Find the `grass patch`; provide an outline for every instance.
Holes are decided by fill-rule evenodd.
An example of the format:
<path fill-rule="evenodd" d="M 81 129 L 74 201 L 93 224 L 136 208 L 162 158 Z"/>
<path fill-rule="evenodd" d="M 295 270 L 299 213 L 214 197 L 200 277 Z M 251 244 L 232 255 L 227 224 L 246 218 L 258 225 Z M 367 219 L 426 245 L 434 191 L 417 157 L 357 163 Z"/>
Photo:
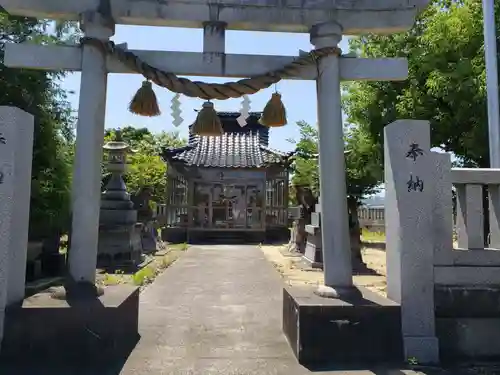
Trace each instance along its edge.
<path fill-rule="evenodd" d="M 156 275 L 156 270 L 153 266 L 149 265 L 148 265 L 134 274 L 132 277 L 133 283 L 137 286 L 142 286 L 148 283 L 152 282 Z"/>
<path fill-rule="evenodd" d="M 385 243 L 386 239 L 385 233 L 381 232 L 373 232 L 366 230 L 363 229 L 362 232 L 361 236 L 361 240 L 364 242 L 380 242 Z"/>
<path fill-rule="evenodd" d="M 141 269 L 132 274 L 127 274 L 121 270 L 117 270 L 113 273 L 105 273 L 100 276 L 100 284 L 107 286 L 112 286 L 122 284 L 132 284 L 141 287 L 148 285 L 165 269 L 171 265 L 178 259 L 180 255 L 188 249 L 188 244 L 183 244 L 167 245 L 168 252 L 163 251 L 157 253 L 151 261 L 151 262 Z"/>
<path fill-rule="evenodd" d="M 178 244 L 168 244 L 167 247 L 168 249 L 173 250 L 182 251 L 186 251 L 188 248 L 188 244 L 186 243 L 182 243 Z"/>
<path fill-rule="evenodd" d="M 69 242 L 68 237 L 69 236 L 65 235 L 60 238 L 59 251 L 60 254 L 67 254 Z"/>
<path fill-rule="evenodd" d="M 156 277 L 160 273 L 171 265 L 178 259 L 182 252 L 186 251 L 188 248 L 188 244 L 178 244 L 174 245 L 168 245 L 169 252 L 160 256 L 156 256 L 154 260 L 147 266 L 135 273 L 132 277 L 132 281 L 134 285 L 139 286 L 144 286 L 152 282 Z"/>
<path fill-rule="evenodd" d="M 101 281 L 103 285 L 108 286 L 130 283 L 131 279 L 132 279 L 132 275 L 126 274 L 121 270 L 117 270 L 113 273 L 105 273 L 102 275 L 102 279 Z"/>

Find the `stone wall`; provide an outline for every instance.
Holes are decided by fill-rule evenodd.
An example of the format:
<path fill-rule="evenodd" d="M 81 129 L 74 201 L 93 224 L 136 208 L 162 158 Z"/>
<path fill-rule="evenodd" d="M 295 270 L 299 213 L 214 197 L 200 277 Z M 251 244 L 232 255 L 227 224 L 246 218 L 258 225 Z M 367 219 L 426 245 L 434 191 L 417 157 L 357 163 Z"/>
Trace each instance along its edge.
<path fill-rule="evenodd" d="M 500 182 L 500 170 L 490 169 L 463 169 L 447 168 L 441 170 L 440 189 L 450 194 L 441 197 L 442 215 L 435 217 L 433 221 L 447 231 L 445 239 L 443 231 L 440 237 L 436 236 L 439 246 L 435 250 L 434 267 L 436 326 L 443 359 L 488 359 L 500 357 L 500 342 L 497 338 L 500 334 L 500 254 L 498 241 L 491 229 L 498 225 L 494 215 L 494 207 L 489 210 L 492 215 L 490 222 L 489 241 L 485 241 L 484 232 L 483 189 L 487 186 L 493 193 Z M 451 185 L 455 187 L 457 195 L 457 225 L 458 249 L 453 248 L 450 231 L 451 223 Z M 484 243 L 490 243 L 487 248 Z"/>

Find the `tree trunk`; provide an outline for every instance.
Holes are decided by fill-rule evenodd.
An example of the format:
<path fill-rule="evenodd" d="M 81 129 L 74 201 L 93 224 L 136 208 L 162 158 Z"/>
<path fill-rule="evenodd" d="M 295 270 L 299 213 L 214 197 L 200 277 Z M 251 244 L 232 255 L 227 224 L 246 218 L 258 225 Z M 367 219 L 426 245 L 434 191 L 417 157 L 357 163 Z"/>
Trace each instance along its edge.
<path fill-rule="evenodd" d="M 357 214 L 358 205 L 357 201 L 353 199 L 348 199 L 349 219 L 349 225 L 351 248 L 352 264 L 354 269 L 364 266 L 362 258 L 361 249 L 361 231 L 359 221 L 358 212 Z"/>

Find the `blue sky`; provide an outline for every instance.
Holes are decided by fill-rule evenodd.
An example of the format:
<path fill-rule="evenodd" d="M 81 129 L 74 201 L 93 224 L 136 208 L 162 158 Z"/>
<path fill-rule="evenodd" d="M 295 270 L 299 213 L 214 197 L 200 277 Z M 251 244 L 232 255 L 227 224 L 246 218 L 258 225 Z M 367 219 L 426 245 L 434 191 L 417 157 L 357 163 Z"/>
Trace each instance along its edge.
<path fill-rule="evenodd" d="M 133 115 L 128 112 L 128 103 L 142 83 L 142 76 L 130 74 L 110 74 L 108 82 L 108 90 L 105 128 L 127 126 L 146 127 L 153 132 L 177 130 L 172 124 L 170 105 L 173 94 L 165 89 L 154 86 L 162 112 L 161 116 L 154 118 L 147 118 Z M 203 31 L 199 29 L 189 29 L 131 26 L 118 26 L 113 40 L 117 43 L 128 43 L 128 49 L 201 52 L 203 43 Z M 299 135 L 296 121 L 303 120 L 315 125 L 317 121 L 316 108 L 316 91 L 314 81 L 298 81 L 287 80 L 279 83 L 276 87 L 282 96 L 287 112 L 289 124 L 283 128 L 271 129 L 270 146 L 285 151 L 291 150 L 295 147 L 285 140 L 289 138 L 297 139 Z M 297 34 L 226 31 L 226 53 L 298 56 L 299 48 L 308 52 L 311 48 L 308 34 Z M 201 108 L 202 100 L 181 97 L 183 123 L 178 129 L 182 136 L 187 138 L 188 132 L 187 127 L 194 121 L 196 114 L 193 109 Z M 69 97 L 73 108 L 78 109 L 80 74 L 71 74 L 63 80 L 63 88 L 76 92 Z M 271 88 L 250 96 L 252 111 L 261 111 L 275 89 Z M 241 106 L 241 98 L 222 101 L 213 101 L 218 111 L 239 111 Z M 208 82 L 225 82 L 233 79 L 198 77 L 190 77 L 190 79 Z M 347 37 L 339 44 L 343 51 L 347 51 Z"/>

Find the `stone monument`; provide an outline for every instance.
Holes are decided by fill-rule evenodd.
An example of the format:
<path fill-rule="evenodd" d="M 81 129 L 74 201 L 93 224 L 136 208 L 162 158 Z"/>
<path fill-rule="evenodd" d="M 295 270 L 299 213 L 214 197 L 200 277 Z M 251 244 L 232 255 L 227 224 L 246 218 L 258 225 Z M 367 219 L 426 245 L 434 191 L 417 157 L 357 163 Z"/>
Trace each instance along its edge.
<path fill-rule="evenodd" d="M 406 358 L 415 357 L 422 363 L 439 363 L 439 344 L 436 336 L 434 304 L 434 255 L 433 200 L 435 185 L 434 171 L 437 167 L 435 158 L 430 150 L 430 126 L 427 121 L 409 120 L 399 120 L 386 126 L 384 130 L 386 209 L 386 237 L 387 293 L 388 297 L 401 305 L 402 331 Z"/>
<path fill-rule="evenodd" d="M 31 115 L 17 108 L 11 107 L 0 107 L 0 343 L 3 335 L 3 325 L 5 306 L 19 302 L 24 298 L 25 290 L 25 278 L 27 255 L 29 216 L 31 184 L 32 151 L 33 143 L 34 119 Z"/>
<path fill-rule="evenodd" d="M 133 194 L 131 197 L 134 207 L 137 212 L 137 221 L 142 224 L 141 231 L 141 237 L 143 252 L 148 253 L 155 252 L 157 249 L 157 239 L 158 237 L 156 225 L 157 225 L 154 215 L 154 213 L 150 205 L 151 201 L 152 190 L 148 187 L 143 187 L 137 194 Z"/>
<path fill-rule="evenodd" d="M 112 266 L 127 263 L 136 264 L 140 262 L 142 253 L 141 234 L 141 225 L 137 223 L 137 212 L 134 208 L 122 176 L 126 169 L 126 155 L 134 151 L 122 140 L 121 132 L 117 130 L 115 140 L 106 143 L 103 147 L 107 155 L 106 166 L 111 175 L 101 198 L 101 204 L 99 230 L 98 266 Z"/>
<path fill-rule="evenodd" d="M 322 250 L 321 217 L 321 210 L 320 197 L 318 197 L 318 202 L 315 206 L 314 211 L 310 214 L 311 219 L 311 223 L 305 226 L 305 228 L 307 235 L 307 240 L 305 250 L 304 259 L 314 268 L 321 268 L 323 260 L 322 259 Z"/>

